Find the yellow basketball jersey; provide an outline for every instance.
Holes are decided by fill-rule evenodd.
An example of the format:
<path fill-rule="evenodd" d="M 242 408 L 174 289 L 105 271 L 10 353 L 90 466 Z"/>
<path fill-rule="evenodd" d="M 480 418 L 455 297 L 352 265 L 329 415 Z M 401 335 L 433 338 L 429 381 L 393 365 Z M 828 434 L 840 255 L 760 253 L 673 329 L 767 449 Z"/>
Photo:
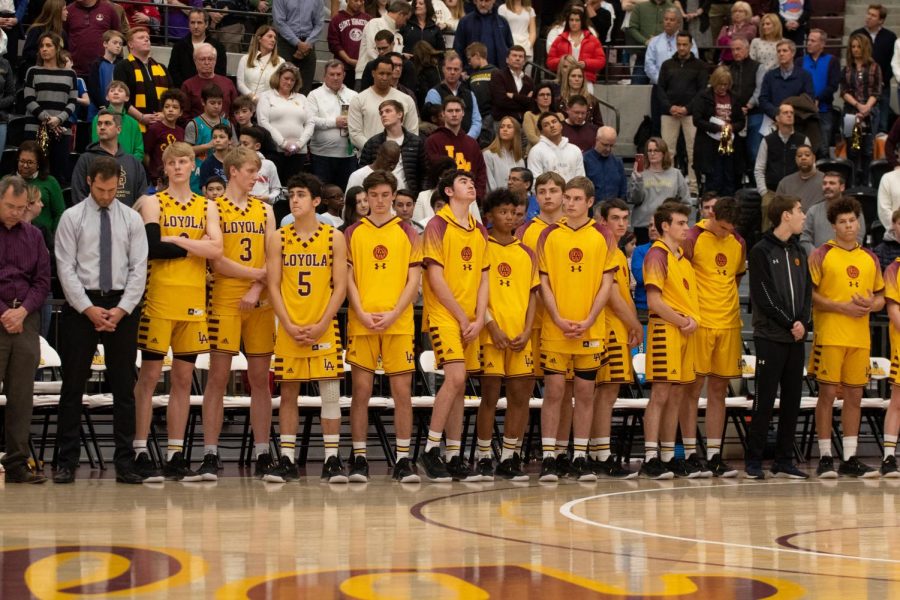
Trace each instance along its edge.
<path fill-rule="evenodd" d="M 832 240 L 813 251 L 809 258 L 810 277 L 817 291 L 827 299 L 837 302 L 850 302 L 856 293 L 865 297 L 882 291 L 886 288 L 877 257 L 869 250 L 857 245 L 851 250 L 843 249 Z M 858 317 L 852 317 L 839 313 L 817 309 L 814 304 L 813 311 L 813 330 L 816 344 L 854 348 L 870 348 L 871 342 L 868 314 Z"/>
<path fill-rule="evenodd" d="M 631 292 L 631 276 L 627 258 L 622 251 L 617 247 L 614 252 L 614 260 L 617 268 L 614 274 L 614 289 L 612 293 L 618 293 L 632 311 L 636 311 Z M 628 337 L 628 330 L 624 323 L 615 313 L 611 308 L 607 307 L 604 311 L 606 320 L 606 334 L 614 333 L 617 341 L 623 343 L 627 341 Z"/>
<path fill-rule="evenodd" d="M 144 313 L 148 316 L 178 321 L 201 321 L 206 319 L 206 258 L 190 256 L 174 259 L 154 259 L 149 261 Z M 159 221 L 162 236 L 178 236 L 199 241 L 206 234 L 207 199 L 195 193 L 187 204 L 180 204 L 166 192 L 157 192 L 160 210 Z"/>
<path fill-rule="evenodd" d="M 883 277 L 885 285 L 885 298 L 887 303 L 893 302 L 900 305 L 900 258 L 897 258 L 885 269 Z M 891 355 L 897 354 L 900 349 L 900 332 L 892 324 L 889 328 L 890 333 Z"/>
<path fill-rule="evenodd" d="M 422 264 L 422 243 L 415 229 L 399 217 L 395 217 L 380 227 L 365 217 L 345 231 L 349 262 L 364 312 L 384 312 L 393 309 L 407 283 L 409 268 Z M 412 335 L 414 331 L 413 308 L 410 303 L 399 318 L 384 332 L 373 332 L 362 325 L 355 311 L 350 309 L 348 319 L 348 335 L 385 334 L 392 335 L 401 334 Z"/>
<path fill-rule="evenodd" d="M 538 241 L 539 272 L 547 275 L 560 316 L 565 319 L 580 321 L 587 318 L 601 286 L 604 273 L 615 271 L 615 239 L 607 228 L 590 218 L 587 223 L 575 230 L 565 222 L 560 222 L 545 229 Z M 542 326 L 542 349 L 580 353 L 592 353 L 601 351 L 606 336 L 605 315 L 603 311 L 587 331 L 584 338 L 573 343 L 549 317 L 545 319 Z"/>
<path fill-rule="evenodd" d="M 738 287 L 736 278 L 746 272 L 746 243 L 737 233 L 721 238 L 706 228 L 706 220 L 698 222 L 690 231 L 682 247 L 685 257 L 690 261 L 695 273 L 698 289 L 699 308 L 703 316 L 703 327 L 714 329 L 724 329 L 741 327 Z"/>
<path fill-rule="evenodd" d="M 489 277 L 489 305 L 491 313 L 499 328 L 511 338 L 523 332 L 529 303 L 532 292 L 540 287 L 536 258 L 533 252 L 518 239 L 506 245 L 489 236 L 488 245 L 488 257 L 491 267 Z M 487 330 L 482 329 L 482 343 L 492 343 Z"/>
<path fill-rule="evenodd" d="M 267 212 L 263 202 L 255 198 L 250 198 L 246 208 L 240 209 L 227 198 L 223 196 L 216 199 L 220 220 L 220 226 L 223 236 L 223 256 L 243 266 L 260 269 L 265 267 L 265 231 L 267 223 Z M 240 300 L 253 284 L 252 280 L 228 277 L 215 273 L 210 304 L 215 313 L 223 315 L 233 315 L 240 314 L 239 305 Z M 268 304 L 267 292 L 263 291 L 260 297 L 260 304 Z"/>
<path fill-rule="evenodd" d="M 282 244 L 282 264 L 281 295 L 290 320 L 297 326 L 311 325 L 321 320 L 330 301 L 333 285 L 333 237 L 339 234 L 331 225 L 320 223 L 315 233 L 309 239 L 301 239 L 293 224 L 280 228 L 279 233 Z M 281 356 L 302 357 L 332 353 L 340 346 L 340 336 L 336 318 L 332 327 L 327 329 L 316 343 L 310 346 L 300 346 L 287 333 L 279 323 L 276 338 L 275 353 Z"/>
<path fill-rule="evenodd" d="M 660 291 L 664 302 L 674 310 L 683 315 L 691 317 L 700 325 L 705 326 L 705 322 L 701 317 L 695 272 L 689 261 L 685 258 L 680 248 L 675 255 L 662 240 L 657 240 L 652 245 L 644 259 L 643 270 L 644 281 L 647 288 L 654 287 Z"/>
<path fill-rule="evenodd" d="M 536 259 L 538 241 L 541 234 L 550 224 L 542 220 L 539 216 L 535 216 L 532 220 L 519 227 L 516 232 L 516 237 L 520 239 L 524 245 L 532 251 Z M 537 330 L 541 329 L 544 316 L 544 310 L 543 303 L 539 294 L 533 322 L 532 329 Z"/>
<path fill-rule="evenodd" d="M 482 272 L 490 267 L 487 257 L 487 230 L 469 214 L 465 226 L 459 225 L 449 206 L 445 205 L 429 222 L 424 233 L 423 252 L 425 265 L 434 264 L 444 267 L 443 276 L 454 297 L 465 313 L 468 319 L 474 319 Z M 431 287 L 426 276 L 424 286 L 424 306 L 429 327 L 458 326 L 458 322 L 451 312 L 443 306 Z"/>

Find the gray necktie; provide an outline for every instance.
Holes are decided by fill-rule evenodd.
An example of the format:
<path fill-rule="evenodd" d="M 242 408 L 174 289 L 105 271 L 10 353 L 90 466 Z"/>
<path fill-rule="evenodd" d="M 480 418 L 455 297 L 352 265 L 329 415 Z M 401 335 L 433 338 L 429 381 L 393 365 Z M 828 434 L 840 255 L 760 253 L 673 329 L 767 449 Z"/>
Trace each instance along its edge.
<path fill-rule="evenodd" d="M 111 228 L 109 212 L 108 206 L 100 209 L 100 264 L 99 283 L 101 291 L 105 293 L 112 290 L 112 272 L 111 255 L 112 251 Z"/>

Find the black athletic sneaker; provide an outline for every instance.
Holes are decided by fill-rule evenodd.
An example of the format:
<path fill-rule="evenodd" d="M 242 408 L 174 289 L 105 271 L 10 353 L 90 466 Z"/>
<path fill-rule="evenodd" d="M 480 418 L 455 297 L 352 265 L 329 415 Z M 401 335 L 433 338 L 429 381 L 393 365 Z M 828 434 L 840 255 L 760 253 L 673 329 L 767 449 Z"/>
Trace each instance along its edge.
<path fill-rule="evenodd" d="M 454 481 L 469 482 L 477 482 L 482 480 L 479 475 L 471 471 L 468 461 L 464 460 L 460 455 L 456 455 L 447 462 L 447 471 Z"/>
<path fill-rule="evenodd" d="M 696 469 L 699 474 L 699 477 L 704 478 L 711 478 L 713 474 L 712 470 L 708 467 L 707 462 L 696 453 L 692 453 L 686 460 L 689 467 Z"/>
<path fill-rule="evenodd" d="M 419 459 L 420 464 L 424 470 L 426 478 L 433 482 L 448 483 L 452 481 L 452 477 L 448 472 L 446 464 L 440 453 L 440 448 L 436 446 L 429 451 L 423 453 Z"/>
<path fill-rule="evenodd" d="M 143 478 L 143 483 L 162 483 L 165 479 L 161 470 L 156 467 L 153 462 L 148 453 L 142 452 L 136 456 L 134 463 L 134 471 Z"/>
<path fill-rule="evenodd" d="M 517 460 L 515 455 L 512 457 L 501 461 L 497 466 L 494 472 L 495 476 L 505 480 L 516 482 L 528 481 L 529 478 L 527 474 L 523 472 Z"/>
<path fill-rule="evenodd" d="M 783 462 L 774 462 L 770 471 L 775 478 L 804 479 L 808 479 L 809 475 L 800 469 L 790 461 Z"/>
<path fill-rule="evenodd" d="M 543 458 L 539 481 L 544 482 L 556 482 L 559 478 L 559 474 L 557 471 L 557 462 L 555 457 L 550 456 Z"/>
<path fill-rule="evenodd" d="M 638 473 L 631 470 L 621 464 L 614 456 L 610 455 L 605 461 L 593 460 L 594 468 L 594 473 L 599 476 L 617 479 L 632 479 L 637 477 Z"/>
<path fill-rule="evenodd" d="M 748 462 L 745 467 L 745 473 L 747 479 L 765 480 L 765 474 L 760 463 L 754 462 Z"/>
<path fill-rule="evenodd" d="M 574 477 L 577 481 L 586 482 L 597 481 L 597 476 L 591 469 L 588 464 L 586 456 L 579 456 L 572 461 L 572 468 Z"/>
<path fill-rule="evenodd" d="M 864 478 L 876 478 L 880 476 L 880 472 L 877 470 L 864 464 L 856 456 L 852 456 L 846 461 L 842 461 L 839 467 L 839 474 L 845 476 Z"/>
<path fill-rule="evenodd" d="M 567 453 L 556 456 L 556 470 L 559 477 L 576 478 L 577 474 L 573 468 L 573 464 Z"/>
<path fill-rule="evenodd" d="M 674 474 L 675 477 L 693 479 L 701 477 L 701 470 L 684 459 L 674 458 L 667 463 L 664 463 L 665 467 Z"/>
<path fill-rule="evenodd" d="M 587 463 L 589 467 L 598 477 L 605 476 L 606 472 L 606 462 L 598 459 L 593 458 L 589 453 L 587 456 Z"/>
<path fill-rule="evenodd" d="M 299 480 L 299 472 L 296 463 L 286 456 L 282 455 L 279 459 L 279 463 L 273 463 L 271 469 L 263 475 L 262 480 L 266 482 L 275 483 L 285 483 Z"/>
<path fill-rule="evenodd" d="M 165 479 L 170 480 L 186 482 L 197 482 L 203 480 L 203 476 L 191 470 L 182 452 L 177 452 L 164 464 L 163 472 Z"/>
<path fill-rule="evenodd" d="M 351 459 L 350 465 L 349 478 L 349 482 L 357 482 L 364 483 L 369 481 L 369 468 L 366 456 L 358 455 Z"/>
<path fill-rule="evenodd" d="M 254 472 L 254 477 L 261 480 L 265 475 L 275 467 L 275 464 L 270 453 L 263 453 L 256 457 L 256 460 Z"/>
<path fill-rule="evenodd" d="M 659 457 L 655 457 L 648 461 L 644 461 L 639 471 L 639 475 L 644 478 L 659 480 L 666 480 L 675 478 L 675 474 L 667 468 L 666 464 L 663 463 Z"/>
<path fill-rule="evenodd" d="M 348 478 L 346 474 L 342 463 L 339 457 L 335 455 L 326 459 L 322 471 L 321 478 L 324 482 L 339 484 L 348 483 Z"/>
<path fill-rule="evenodd" d="M 486 458 L 479 459 L 475 467 L 475 472 L 480 481 L 494 481 L 494 467 L 493 460 L 489 457 L 484 457 Z"/>
<path fill-rule="evenodd" d="M 202 478 L 203 481 L 217 481 L 218 465 L 218 457 L 214 454 L 205 454 L 200 467 L 197 472 Z"/>
<path fill-rule="evenodd" d="M 711 459 L 707 461 L 707 468 L 712 472 L 715 477 L 724 478 L 732 478 L 738 476 L 738 470 L 732 468 L 724 461 L 719 453 L 716 453 Z"/>
<path fill-rule="evenodd" d="M 816 473 L 817 477 L 823 479 L 835 479 L 839 476 L 834 467 L 833 457 L 829 456 L 822 456 L 819 461 Z"/>
<path fill-rule="evenodd" d="M 900 471 L 898 471 L 896 457 L 892 455 L 883 460 L 880 470 L 882 477 L 887 478 L 896 478 L 900 477 Z"/>
<path fill-rule="evenodd" d="M 394 467 L 391 478 L 401 483 L 419 483 L 420 479 L 415 466 L 409 458 L 400 458 L 397 462 Z"/>

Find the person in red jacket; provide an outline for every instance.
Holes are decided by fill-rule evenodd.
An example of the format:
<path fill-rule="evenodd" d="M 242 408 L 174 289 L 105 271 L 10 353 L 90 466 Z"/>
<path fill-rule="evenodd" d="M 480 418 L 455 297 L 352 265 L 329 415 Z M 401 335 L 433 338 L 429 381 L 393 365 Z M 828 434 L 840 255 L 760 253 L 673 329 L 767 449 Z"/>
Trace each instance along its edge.
<path fill-rule="evenodd" d="M 130 27 L 144 26 L 150 29 L 152 33 L 157 33 L 161 24 L 161 18 L 160 13 L 157 7 L 149 4 L 150 0 L 136 0 L 136 3 L 121 4 L 124 11 Z"/>
<path fill-rule="evenodd" d="M 584 10 L 579 6 L 572 6 L 566 16 L 564 30 L 553 42 L 548 53 L 547 64 L 548 69 L 556 72 L 563 56 L 572 55 L 584 70 L 586 79 L 591 82 L 596 82 L 597 74 L 606 66 L 606 59 L 601 41 L 584 26 Z"/>

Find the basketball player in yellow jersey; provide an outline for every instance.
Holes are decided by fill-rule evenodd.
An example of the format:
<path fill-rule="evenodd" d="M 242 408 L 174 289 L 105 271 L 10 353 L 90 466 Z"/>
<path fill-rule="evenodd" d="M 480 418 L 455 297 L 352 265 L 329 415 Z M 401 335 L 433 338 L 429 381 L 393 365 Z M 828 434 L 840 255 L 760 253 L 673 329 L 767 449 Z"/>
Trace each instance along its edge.
<path fill-rule="evenodd" d="M 416 228 L 391 213 L 398 182 L 392 173 L 378 170 L 367 176 L 363 183 L 370 209 L 370 213 L 345 231 L 350 272 L 348 279 L 348 297 L 351 310 L 348 316 L 348 343 L 347 362 L 352 365 L 353 394 L 350 413 L 353 453 L 349 476 L 350 482 L 367 482 L 369 477 L 366 449 L 368 426 L 368 407 L 379 357 L 384 371 L 389 378 L 395 408 L 396 458 L 392 478 L 402 483 L 418 483 L 419 479 L 415 466 L 408 458 L 412 425 L 411 387 L 415 369 L 413 303 L 417 295 L 421 278 L 422 244 Z"/>
<path fill-rule="evenodd" d="M 819 478 L 836 478 L 839 473 L 846 476 L 867 478 L 879 476 L 879 472 L 859 461 L 856 455 L 860 422 L 862 393 L 869 380 L 869 355 L 871 344 L 868 314 L 880 311 L 884 305 L 884 284 L 878 259 L 870 250 L 861 247 L 857 241 L 860 225 L 861 206 L 856 199 L 844 197 L 830 203 L 827 209 L 827 216 L 834 229 L 835 237 L 812 252 L 808 260 L 812 284 L 814 338 L 808 371 L 817 381 L 819 389 L 816 411 L 816 423 L 820 456 L 817 474 Z M 843 406 L 841 417 L 843 436 L 843 459 L 836 473 L 834 469 L 831 449 L 833 404 L 839 385 L 843 390 Z"/>
<path fill-rule="evenodd" d="M 250 420 L 254 435 L 255 476 L 260 478 L 273 467 L 269 447 L 272 407 L 268 376 L 274 343 L 275 317 L 266 292 L 265 234 L 276 227 L 271 207 L 249 194 L 257 179 L 261 161 L 253 150 L 237 146 L 225 155 L 224 167 L 228 180 L 224 195 L 217 199 L 224 250 L 222 257 L 212 262 L 214 274 L 209 315 L 210 364 L 203 402 L 204 456 L 198 472 L 207 480 L 216 480 L 218 469 L 217 447 L 223 416 L 223 400 L 230 373 L 232 357 L 238 354 L 242 347 L 248 363 L 247 373 L 251 390 Z"/>
<path fill-rule="evenodd" d="M 517 229 L 516 236 L 537 255 L 537 245 L 540 234 L 548 227 L 563 218 L 563 205 L 565 181 L 560 175 L 551 170 L 540 175 L 536 180 L 536 198 L 541 209 L 538 215 Z M 571 401 L 561 403 L 558 429 L 556 433 L 556 450 L 558 471 L 565 474 L 571 474 L 571 462 L 568 456 L 569 439 L 571 431 L 573 405 Z M 531 339 L 535 378 L 543 378 L 544 374 L 540 366 L 541 342 L 541 331 L 545 313 L 540 295 L 538 294 Z M 573 391 L 571 371 L 568 375 L 565 396 L 571 400 Z M 520 450 L 524 439 L 518 438 L 518 450 Z"/>
<path fill-rule="evenodd" d="M 621 464 L 621 458 L 611 454 L 611 431 L 612 411 L 622 385 L 629 385 L 634 381 L 631 360 L 631 349 L 643 342 L 643 332 L 631 294 L 631 277 L 627 258 L 618 245 L 627 232 L 629 219 L 628 205 L 622 199 L 611 199 L 600 204 L 598 221 L 609 229 L 615 240 L 614 260 L 617 268 L 614 274 L 614 283 L 608 306 L 604 311 L 605 319 L 606 347 L 597 379 L 597 385 L 594 397 L 594 410 L 589 447 L 588 463 L 595 475 L 621 479 L 632 479 L 638 475 Z"/>
<path fill-rule="evenodd" d="M 541 360 L 545 381 L 544 398 L 541 415 L 543 456 L 540 481 L 556 481 L 561 474 L 555 463 L 556 439 L 551 436 L 558 430 L 559 410 L 565 393 L 567 372 L 570 364 L 574 372 L 574 450 L 571 475 L 580 481 L 593 481 L 597 478 L 588 466 L 586 455 L 593 414 L 595 380 L 600 367 L 606 335 L 604 309 L 613 287 L 615 241 L 609 230 L 592 219 L 588 212 L 594 201 L 594 186 L 587 177 L 575 177 L 566 184 L 564 206 L 565 219 L 545 229 L 537 242 L 542 296 L 546 312 L 541 335 Z"/>
<path fill-rule="evenodd" d="M 295 460 L 296 438 L 299 418 L 297 401 L 301 382 L 317 382 L 322 404 L 320 417 L 325 448 L 325 460 L 321 478 L 330 483 L 344 483 L 348 481 L 338 453 L 341 414 L 339 385 L 343 370 L 342 349 L 336 315 L 346 296 L 347 274 L 347 255 L 345 237 L 334 228 L 317 220 L 316 208 L 321 201 L 321 182 L 312 174 L 302 173 L 292 177 L 288 183 L 290 209 L 295 222 L 266 234 L 266 275 L 270 299 L 278 319 L 274 365 L 275 379 L 281 383 L 280 425 L 281 457 L 277 467 L 264 476 L 265 481 L 280 483 L 299 479 Z"/>
<path fill-rule="evenodd" d="M 680 424 L 687 463 L 698 470 L 703 477 L 736 477 L 739 472 L 725 463 L 720 454 L 725 423 L 725 403 L 730 379 L 741 377 L 740 363 L 742 354 L 741 321 L 738 288 L 742 277 L 746 271 L 746 245 L 743 239 L 734 229 L 740 218 L 740 207 L 733 197 L 721 197 L 709 209 L 709 217 L 697 223 L 688 233 L 682 249 L 695 271 L 702 323 L 694 335 L 696 343 L 696 380 L 681 402 Z M 704 382 L 707 386 L 707 404 L 705 416 L 707 439 L 707 461 L 702 460 L 696 452 L 697 410 L 699 398 Z"/>
<path fill-rule="evenodd" d="M 516 451 L 519 438 L 524 436 L 533 385 L 533 356 L 531 348 L 531 335 L 537 295 L 540 285 L 535 254 L 514 236 L 517 208 L 526 202 L 505 188 L 491 191 L 486 198 L 483 209 L 493 226 L 488 242 L 488 255 L 491 266 L 489 278 L 489 308 L 486 327 L 481 334 L 482 354 L 481 401 L 477 416 L 477 460 L 476 471 L 482 481 L 493 480 L 495 475 L 506 480 L 527 481 L 528 477 L 522 470 L 520 456 Z M 492 442 L 497 404 L 504 380 L 506 385 L 507 408 L 504 425 L 501 460 L 495 471 L 492 458 Z"/>
<path fill-rule="evenodd" d="M 460 454 L 465 387 L 468 373 L 479 372 L 480 335 L 488 303 L 488 287 L 487 230 L 469 214 L 469 207 L 476 198 L 474 181 L 469 171 L 449 170 L 442 173 L 435 192 L 447 203 L 429 222 L 425 229 L 423 254 L 426 271 L 424 290 L 424 307 L 438 367 L 444 370 L 445 378 L 435 398 L 425 451 L 420 459 L 427 478 L 433 481 L 479 481 Z M 446 462 L 440 451 L 441 436 L 446 433 Z"/>
<path fill-rule="evenodd" d="M 171 385 L 167 413 L 168 443 L 167 456 L 163 471 L 167 480 L 197 481 L 202 477 L 191 470 L 183 454 L 183 438 L 175 438 L 185 431 L 190 405 L 190 389 L 196 356 L 209 350 L 206 316 L 206 260 L 216 260 L 222 256 L 222 238 L 216 204 L 190 191 L 190 178 L 195 162 L 192 146 L 176 141 L 163 152 L 163 165 L 170 186 L 165 190 L 142 199 L 140 209 L 147 230 L 149 249 L 148 280 L 138 337 L 138 346 L 142 352 L 142 363 L 135 389 L 136 407 L 136 431 L 134 443 L 137 470 L 157 476 L 146 448 L 152 414 L 152 395 L 161 374 L 164 359 L 170 347 L 174 358 L 170 375 Z"/>
<path fill-rule="evenodd" d="M 884 417 L 884 456 L 880 470 L 882 477 L 889 478 L 899 478 L 900 474 L 898 470 L 895 452 L 900 431 L 900 258 L 896 258 L 885 270 L 884 275 L 886 307 L 890 322 L 891 365 L 890 374 L 891 391 L 890 402 Z M 897 210 L 894 214 L 896 223 Z"/>
<path fill-rule="evenodd" d="M 640 469 L 640 476 L 653 479 L 670 479 L 676 476 L 693 478 L 701 476 L 698 470 L 689 470 L 686 461 L 674 458 L 674 448 L 681 400 L 694 380 L 695 348 L 694 335 L 700 319 L 695 272 L 680 248 L 689 230 L 688 220 L 690 208 L 675 201 L 666 201 L 654 212 L 654 225 L 660 236 L 648 251 L 643 264 L 643 272 L 649 312 L 647 354 L 647 381 L 652 384 L 650 399 L 644 417 L 645 460 Z M 657 443 L 661 439 L 663 452 L 658 452 Z"/>

